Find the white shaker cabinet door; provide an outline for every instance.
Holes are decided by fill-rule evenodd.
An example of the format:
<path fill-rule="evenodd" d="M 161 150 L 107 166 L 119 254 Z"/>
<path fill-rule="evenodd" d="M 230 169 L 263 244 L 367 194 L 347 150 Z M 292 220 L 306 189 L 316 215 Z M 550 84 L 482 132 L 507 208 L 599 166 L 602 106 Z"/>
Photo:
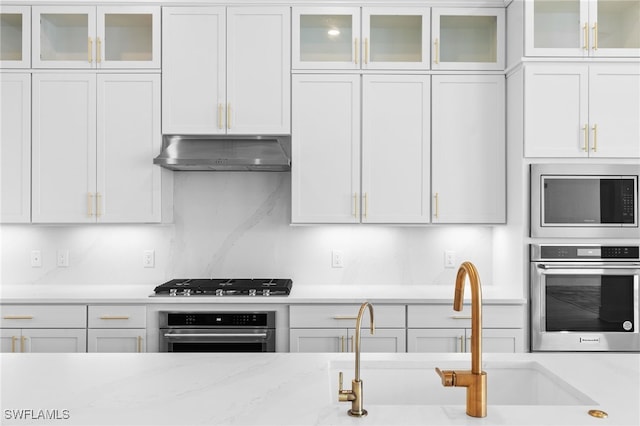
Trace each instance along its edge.
<path fill-rule="evenodd" d="M 432 77 L 432 217 L 433 223 L 504 223 L 506 219 L 505 106 L 505 78 L 500 75 L 438 75 Z"/>
<path fill-rule="evenodd" d="M 0 223 L 28 223 L 30 219 L 31 163 L 31 76 L 27 73 L 0 73 L 0 80 L 0 145 Z"/>
<path fill-rule="evenodd" d="M 226 119 L 227 133 L 234 134 L 290 134 L 290 9 L 286 7 L 270 7 L 262 8 L 230 7 L 227 11 L 227 84 Z"/>
<path fill-rule="evenodd" d="M 95 222 L 93 199 L 96 175 L 95 148 L 96 135 L 95 130 L 96 74 L 47 74 L 33 73 L 33 85 L 32 118 L 33 122 L 32 159 L 32 222 L 76 223 Z"/>
<path fill-rule="evenodd" d="M 292 223 L 359 223 L 360 208 L 360 77 L 356 75 L 304 75 L 293 75 L 293 91 L 292 150 Z"/>
<path fill-rule="evenodd" d="M 605 64 L 594 64 L 589 66 L 589 119 L 591 143 L 589 156 L 607 158 L 640 158 L 640 64 L 636 63 L 611 65 Z"/>
<path fill-rule="evenodd" d="M 150 161 L 160 150 L 161 143 L 160 122 L 160 74 L 99 74 L 97 82 L 98 99 L 97 110 L 97 158 L 96 217 L 98 222 L 114 223 L 121 222 L 159 222 L 161 218 L 161 169 Z"/>
<path fill-rule="evenodd" d="M 429 202 L 430 184 L 429 180 L 430 134 L 430 76 L 408 76 L 366 75 L 363 79 L 363 135 L 362 158 L 362 223 L 429 223 Z"/>
<path fill-rule="evenodd" d="M 162 108 L 163 134 L 216 134 L 225 133 L 225 45 L 226 24 L 224 7 L 164 7 L 162 14 L 163 23 L 162 40 L 162 83 L 163 91 Z"/>

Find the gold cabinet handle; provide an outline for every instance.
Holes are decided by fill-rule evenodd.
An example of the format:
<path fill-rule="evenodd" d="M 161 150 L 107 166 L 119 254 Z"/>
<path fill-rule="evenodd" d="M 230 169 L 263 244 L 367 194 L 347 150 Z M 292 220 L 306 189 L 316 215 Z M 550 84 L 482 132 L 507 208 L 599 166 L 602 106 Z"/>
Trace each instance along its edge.
<path fill-rule="evenodd" d="M 358 62 L 358 39 L 357 36 L 354 40 L 354 54 L 355 52 L 354 58 L 354 62 L 357 66 Z"/>
<path fill-rule="evenodd" d="M 99 316 L 101 320 L 129 320 L 130 318 L 131 317 L 124 315 L 126 316 L 108 315 Z"/>
<path fill-rule="evenodd" d="M 140 353 L 142 352 L 142 336 L 138 336 L 137 339 L 137 352 Z"/>
<path fill-rule="evenodd" d="M 339 320 L 357 320 L 357 316 L 341 315 L 336 315 L 332 317 L 334 318 L 332 319 Z"/>
<path fill-rule="evenodd" d="M 583 26 L 583 36 L 584 40 L 583 47 L 584 50 L 588 50 L 589 42 L 589 38 L 588 23 L 585 22 Z"/>
<path fill-rule="evenodd" d="M 368 210 L 368 193 L 365 192 L 364 197 L 364 216 L 365 220 L 367 218 Z"/>
<path fill-rule="evenodd" d="M 598 129 L 597 124 L 594 124 L 592 128 L 593 132 L 593 143 L 592 150 L 593 152 L 597 152 L 597 133 Z"/>
<path fill-rule="evenodd" d="M 15 347 L 17 339 L 17 337 L 15 336 L 11 336 L 11 352 L 14 353 L 15 353 Z"/>
<path fill-rule="evenodd" d="M 585 152 L 589 151 L 588 150 L 588 139 L 589 141 L 588 132 L 588 125 L 586 124 L 583 126 L 584 138 L 582 150 Z"/>
<path fill-rule="evenodd" d="M 101 45 L 102 45 L 100 36 L 97 39 L 96 45 L 97 43 L 97 50 L 96 61 L 97 63 L 101 63 Z"/>
<path fill-rule="evenodd" d="M 223 106 L 220 102 L 218 105 L 218 127 L 219 129 L 223 129 Z"/>
<path fill-rule="evenodd" d="M 34 318 L 32 315 L 6 315 L 2 317 L 4 318 L 2 319 L 11 320 L 30 320 Z"/>
<path fill-rule="evenodd" d="M 434 42 L 434 46 L 435 50 L 434 59 L 435 64 L 439 64 L 439 40 L 437 37 Z"/>
<path fill-rule="evenodd" d="M 88 211 L 88 215 L 89 217 L 93 216 L 93 193 L 89 192 L 88 195 L 87 200 L 88 206 L 87 204 Z"/>
<path fill-rule="evenodd" d="M 227 129 L 231 129 L 231 103 L 229 102 L 227 106 Z"/>
<path fill-rule="evenodd" d="M 451 315 L 450 318 L 456 320 L 467 320 L 472 319 L 472 316 L 470 315 Z"/>
<path fill-rule="evenodd" d="M 593 50 L 598 50 L 598 25 L 596 21 L 593 26 L 593 44 Z"/>
<path fill-rule="evenodd" d="M 354 336 L 350 336 L 349 338 L 350 344 L 351 349 L 349 349 L 349 352 L 354 352 Z"/>
<path fill-rule="evenodd" d="M 354 193 L 353 198 L 354 205 L 353 214 L 354 217 L 357 218 L 358 212 L 357 202 L 358 198 L 357 193 Z"/>
<path fill-rule="evenodd" d="M 364 44 L 364 64 L 368 64 L 369 45 L 368 38 L 369 37 L 365 37 Z"/>
<path fill-rule="evenodd" d="M 437 219 L 439 215 L 439 195 L 436 191 L 434 198 L 435 198 L 435 212 L 434 217 Z"/>
<path fill-rule="evenodd" d="M 345 336 L 341 336 L 340 338 L 341 342 L 341 352 L 345 352 Z"/>
<path fill-rule="evenodd" d="M 25 336 L 21 336 L 20 341 L 20 352 L 23 353 L 25 352 L 25 348 L 26 338 Z"/>
<path fill-rule="evenodd" d="M 92 44 L 93 42 L 91 37 L 88 37 L 88 62 L 91 63 L 93 62 L 92 50 Z"/>
<path fill-rule="evenodd" d="M 460 349 L 460 353 L 463 353 L 464 351 L 464 340 L 463 336 L 459 336 Z"/>
<path fill-rule="evenodd" d="M 102 197 L 101 193 L 97 193 L 96 196 L 96 217 L 100 217 L 102 213 L 102 207 L 101 209 L 102 201 Z"/>

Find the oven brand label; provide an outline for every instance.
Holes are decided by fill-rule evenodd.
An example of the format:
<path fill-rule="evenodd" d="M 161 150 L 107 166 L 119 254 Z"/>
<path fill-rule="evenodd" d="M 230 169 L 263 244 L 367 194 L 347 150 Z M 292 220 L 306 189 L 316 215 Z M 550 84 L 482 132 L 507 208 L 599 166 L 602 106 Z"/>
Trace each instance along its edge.
<path fill-rule="evenodd" d="M 580 343 L 600 343 L 600 338 L 598 337 L 590 337 L 584 338 L 586 337 L 580 337 Z"/>

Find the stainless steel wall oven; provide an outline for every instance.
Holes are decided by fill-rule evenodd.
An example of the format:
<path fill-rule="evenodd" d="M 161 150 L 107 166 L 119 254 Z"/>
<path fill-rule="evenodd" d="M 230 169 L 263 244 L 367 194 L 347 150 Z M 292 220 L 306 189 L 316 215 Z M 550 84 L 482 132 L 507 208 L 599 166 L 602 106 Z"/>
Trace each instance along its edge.
<path fill-rule="evenodd" d="M 640 276 L 640 254 L 638 245 L 612 246 L 591 245 L 533 244 L 531 250 L 531 351 L 640 351 L 640 327 L 638 305 L 638 291 Z"/>
<path fill-rule="evenodd" d="M 160 336 L 160 352 L 275 352 L 276 344 L 275 321 L 275 312 L 160 312 L 159 324 Z"/>

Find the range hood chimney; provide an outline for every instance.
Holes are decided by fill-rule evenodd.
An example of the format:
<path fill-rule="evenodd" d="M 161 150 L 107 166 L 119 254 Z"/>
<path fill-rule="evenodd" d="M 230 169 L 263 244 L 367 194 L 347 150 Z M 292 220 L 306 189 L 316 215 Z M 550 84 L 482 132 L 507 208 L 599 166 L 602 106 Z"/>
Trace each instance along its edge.
<path fill-rule="evenodd" d="M 161 153 L 153 160 L 154 164 L 176 171 L 291 171 L 291 137 L 287 135 L 270 135 L 266 136 L 246 135 L 164 135 Z"/>

